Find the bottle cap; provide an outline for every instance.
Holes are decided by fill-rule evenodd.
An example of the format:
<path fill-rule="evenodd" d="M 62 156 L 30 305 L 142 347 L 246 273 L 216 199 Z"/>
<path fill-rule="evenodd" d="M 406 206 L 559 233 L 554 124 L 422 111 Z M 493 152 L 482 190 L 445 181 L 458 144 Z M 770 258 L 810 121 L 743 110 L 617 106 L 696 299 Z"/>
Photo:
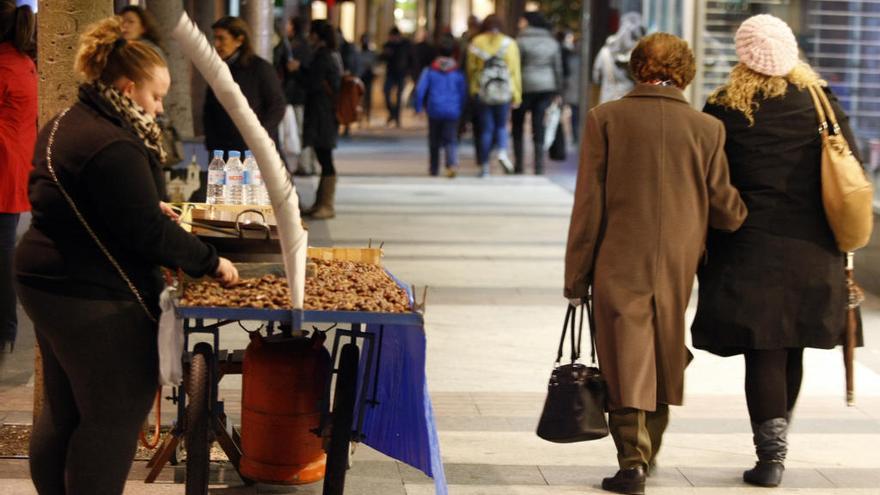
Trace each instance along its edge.
<path fill-rule="evenodd" d="M 214 158 L 220 158 L 222 159 L 224 153 L 223 150 L 214 150 L 213 153 Z"/>
<path fill-rule="evenodd" d="M 253 152 L 252 154 L 251 150 L 246 150 L 244 155 L 246 159 L 249 158 L 253 157 Z"/>
<path fill-rule="evenodd" d="M 241 154 L 239 151 L 235 151 L 233 150 L 228 152 L 228 155 L 230 159 L 233 158 L 240 158 Z"/>

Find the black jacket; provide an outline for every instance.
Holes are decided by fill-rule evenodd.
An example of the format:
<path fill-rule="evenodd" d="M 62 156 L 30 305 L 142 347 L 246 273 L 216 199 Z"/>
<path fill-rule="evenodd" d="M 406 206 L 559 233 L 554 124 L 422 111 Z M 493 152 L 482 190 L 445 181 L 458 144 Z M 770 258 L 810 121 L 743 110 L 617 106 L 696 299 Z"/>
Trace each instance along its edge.
<path fill-rule="evenodd" d="M 254 111 L 262 125 L 276 143 L 278 139 L 278 127 L 285 113 L 286 100 L 276 71 L 270 63 L 255 55 L 246 62 L 237 54 L 229 66 L 234 80 L 240 87 L 250 106 Z M 206 149 L 211 150 L 237 150 L 242 152 L 248 148 L 237 128 L 217 99 L 210 86 L 206 93 L 203 115 Z"/>
<path fill-rule="evenodd" d="M 287 99 L 287 103 L 296 106 L 304 105 L 306 98 L 305 90 L 299 82 L 296 72 L 287 71 L 287 65 L 288 60 L 286 56 L 284 59 L 279 61 L 279 72 L 284 74 L 283 82 L 285 95 Z M 296 36 L 289 40 L 289 54 L 290 58 L 297 60 L 303 65 L 308 65 L 311 60 L 311 49 L 307 39 L 303 36 Z"/>
<path fill-rule="evenodd" d="M 694 346 L 722 355 L 741 353 L 744 349 L 830 348 L 840 343 L 845 326 L 847 293 L 844 277 L 844 256 L 837 249 L 822 206 L 820 177 L 821 143 L 813 104 L 809 93 L 790 85 L 784 97 L 761 101 L 752 127 L 741 113 L 708 103 L 704 110 L 724 122 L 727 134 L 726 148 L 732 184 L 739 189 L 750 213 L 742 227 L 733 234 L 710 231 L 707 243 L 707 261 L 699 270 L 699 303 L 692 329 Z M 855 151 L 855 143 L 845 115 L 832 94 L 828 93 L 845 136 Z"/>
<path fill-rule="evenodd" d="M 53 166 L 61 182 L 90 226 L 119 263 L 147 302 L 155 309 L 162 286 L 159 267 L 180 268 L 194 277 L 215 272 L 219 261 L 214 248 L 203 243 L 166 217 L 159 209 L 160 164 L 112 107 L 92 87 L 84 86 L 80 91 L 79 100 L 64 117 L 57 132 L 52 156 Z M 33 222 L 17 247 L 15 264 L 16 276 L 20 283 L 40 289 L 80 298 L 134 300 L 129 288 L 83 227 L 49 175 L 46 160 L 48 136 L 57 116 L 41 130 L 35 149 L 34 168 L 30 176 L 29 198 L 33 208 Z"/>
<path fill-rule="evenodd" d="M 389 41 L 384 44 L 380 59 L 386 63 L 386 69 L 387 77 L 395 79 L 402 79 L 409 75 L 413 65 L 412 46 L 409 40 L 402 38 L 397 41 Z"/>
<path fill-rule="evenodd" d="M 341 74 L 342 68 L 337 56 L 329 48 L 321 47 L 314 52 L 310 66 L 301 68 L 298 72 L 298 77 L 306 92 L 306 99 L 304 111 L 303 147 L 311 146 L 322 149 L 330 149 L 335 148 L 338 134 L 338 122 L 336 116 L 336 101 L 341 85 Z"/>

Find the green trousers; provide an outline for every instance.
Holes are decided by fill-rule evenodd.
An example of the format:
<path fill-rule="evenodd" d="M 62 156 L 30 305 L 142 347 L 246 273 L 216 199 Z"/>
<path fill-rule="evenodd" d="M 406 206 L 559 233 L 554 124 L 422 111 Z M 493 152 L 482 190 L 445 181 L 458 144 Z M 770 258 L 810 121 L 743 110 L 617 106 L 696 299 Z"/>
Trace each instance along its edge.
<path fill-rule="evenodd" d="M 617 448 L 619 465 L 622 470 L 642 465 L 646 468 L 653 464 L 661 445 L 663 435 L 669 422 L 669 409 L 667 404 L 658 404 L 656 410 L 652 412 L 630 408 L 613 411 L 609 414 L 609 430 Z"/>

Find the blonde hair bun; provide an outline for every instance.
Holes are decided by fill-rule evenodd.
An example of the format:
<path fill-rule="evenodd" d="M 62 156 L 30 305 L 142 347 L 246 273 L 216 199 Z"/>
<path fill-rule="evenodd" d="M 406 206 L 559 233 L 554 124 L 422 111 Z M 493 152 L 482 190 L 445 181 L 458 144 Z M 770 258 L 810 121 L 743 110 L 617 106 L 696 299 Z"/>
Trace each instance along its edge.
<path fill-rule="evenodd" d="M 120 18 L 113 16 L 97 22 L 87 27 L 86 31 L 80 36 L 80 45 L 76 57 L 74 68 L 77 73 L 89 83 L 99 79 L 107 65 L 111 53 L 117 40 L 123 37 Z"/>

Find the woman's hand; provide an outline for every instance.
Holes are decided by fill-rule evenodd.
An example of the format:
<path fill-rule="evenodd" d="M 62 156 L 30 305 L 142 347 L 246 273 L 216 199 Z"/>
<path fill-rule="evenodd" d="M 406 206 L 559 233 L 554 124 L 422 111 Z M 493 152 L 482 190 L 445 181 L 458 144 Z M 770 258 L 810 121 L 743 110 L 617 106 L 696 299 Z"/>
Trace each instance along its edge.
<path fill-rule="evenodd" d="M 159 205 L 161 212 L 175 222 L 179 223 L 180 217 L 168 203 L 162 202 L 160 201 Z"/>
<path fill-rule="evenodd" d="M 237 283 L 239 279 L 238 271 L 231 261 L 220 256 L 218 266 L 213 276 L 220 281 L 221 285 L 231 285 Z"/>
<path fill-rule="evenodd" d="M 295 59 L 290 59 L 287 63 L 287 70 L 290 72 L 295 72 L 299 70 L 301 66 L 301 62 L 299 60 Z"/>

